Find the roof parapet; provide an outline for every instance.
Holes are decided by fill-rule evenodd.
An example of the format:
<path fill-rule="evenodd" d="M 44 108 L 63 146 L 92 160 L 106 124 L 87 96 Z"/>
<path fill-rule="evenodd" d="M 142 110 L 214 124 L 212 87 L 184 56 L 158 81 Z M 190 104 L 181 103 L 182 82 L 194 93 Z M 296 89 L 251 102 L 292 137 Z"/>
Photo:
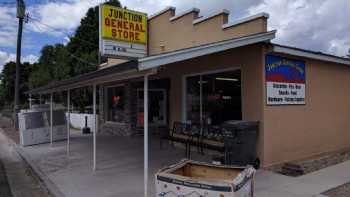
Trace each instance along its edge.
<path fill-rule="evenodd" d="M 247 17 L 239 19 L 235 21 L 230 22 L 226 24 L 222 25 L 222 29 L 230 28 L 231 27 L 244 23 L 257 19 L 263 17 L 267 19 L 269 18 L 269 14 L 264 12 L 260 13 Z"/>
<path fill-rule="evenodd" d="M 178 15 L 176 15 L 170 18 L 169 20 L 172 21 L 176 20 L 190 13 L 195 12 L 193 13 L 198 14 L 200 11 L 201 10 L 197 8 L 194 8 L 187 10 L 183 12 Z"/>
<path fill-rule="evenodd" d="M 205 44 L 198 46 L 187 48 L 182 49 L 161 54 L 146 57 L 138 59 L 138 66 L 139 70 L 144 70 L 149 69 L 156 68 L 160 66 L 176 62 L 178 62 L 198 57 L 220 52 L 231 49 L 249 45 L 258 43 L 262 42 L 266 43 L 275 38 L 276 30 L 271 31 L 247 36 L 225 40 L 213 43 Z"/>
<path fill-rule="evenodd" d="M 214 17 L 222 14 L 227 15 L 231 14 L 230 13 L 230 11 L 225 9 L 224 9 L 221 11 L 217 12 L 205 17 L 201 17 L 195 20 L 194 20 L 192 24 L 195 25 L 210 19 Z"/>
<path fill-rule="evenodd" d="M 172 6 L 169 6 L 164 9 L 155 13 L 150 16 L 149 16 L 148 20 L 152 19 L 168 11 L 175 11 L 176 9 L 176 8 Z"/>

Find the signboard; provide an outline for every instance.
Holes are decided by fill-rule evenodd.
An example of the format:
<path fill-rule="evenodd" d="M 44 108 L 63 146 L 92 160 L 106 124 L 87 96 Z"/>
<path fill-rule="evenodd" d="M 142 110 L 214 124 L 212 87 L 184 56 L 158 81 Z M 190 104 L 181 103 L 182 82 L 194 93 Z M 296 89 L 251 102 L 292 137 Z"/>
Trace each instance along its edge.
<path fill-rule="evenodd" d="M 126 58 L 137 58 L 146 56 L 147 52 L 147 15 L 143 13 L 128 10 L 113 6 L 101 4 L 100 7 L 99 27 L 100 37 L 100 51 L 102 55 L 111 57 Z"/>
<path fill-rule="evenodd" d="M 268 105 L 294 105 L 305 104 L 305 62 L 298 60 L 293 60 L 282 57 L 271 55 L 267 55 L 266 58 L 265 68 L 266 84 L 266 99 Z"/>

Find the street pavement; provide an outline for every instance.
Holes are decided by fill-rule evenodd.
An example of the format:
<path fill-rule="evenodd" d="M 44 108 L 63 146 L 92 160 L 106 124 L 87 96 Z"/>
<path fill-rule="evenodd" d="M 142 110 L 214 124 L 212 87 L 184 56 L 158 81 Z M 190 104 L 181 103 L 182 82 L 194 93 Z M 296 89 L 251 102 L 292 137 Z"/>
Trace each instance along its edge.
<path fill-rule="evenodd" d="M 3 165 L 3 168 L 0 168 L 0 193 L 0 197 L 50 197 L 48 192 L 38 178 L 35 176 L 30 168 L 22 159 L 17 153 L 14 148 L 16 146 L 12 140 L 6 137 L 0 128 L 0 160 Z M 7 183 L 4 182 L 4 175 L 7 176 L 7 180 L 9 188 L 5 189 Z M 8 193 L 11 191 L 12 195 Z M 5 193 L 1 193 L 3 191 Z"/>
<path fill-rule="evenodd" d="M 5 170 L 1 161 L 0 159 L 0 196 L 3 197 L 12 197 L 12 196 L 9 185 L 8 184 Z"/>

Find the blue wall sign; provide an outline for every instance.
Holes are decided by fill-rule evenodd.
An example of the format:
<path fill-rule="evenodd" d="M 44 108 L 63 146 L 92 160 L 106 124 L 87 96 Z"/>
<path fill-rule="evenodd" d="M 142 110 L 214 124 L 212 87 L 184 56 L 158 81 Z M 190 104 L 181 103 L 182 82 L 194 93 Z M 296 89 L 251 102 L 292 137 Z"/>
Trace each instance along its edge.
<path fill-rule="evenodd" d="M 265 71 L 267 94 L 267 105 L 280 105 L 301 104 L 305 104 L 305 62 L 300 60 L 293 60 L 283 57 L 272 55 L 266 55 L 265 62 Z"/>

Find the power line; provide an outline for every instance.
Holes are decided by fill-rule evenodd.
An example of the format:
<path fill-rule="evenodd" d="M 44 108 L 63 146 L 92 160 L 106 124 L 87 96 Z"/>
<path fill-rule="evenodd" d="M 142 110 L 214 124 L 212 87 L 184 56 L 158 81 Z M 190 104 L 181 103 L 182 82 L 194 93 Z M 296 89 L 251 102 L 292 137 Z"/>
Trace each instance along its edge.
<path fill-rule="evenodd" d="M 84 63 L 94 66 L 98 66 L 98 63 L 92 63 L 85 60 L 79 57 L 78 57 L 71 53 L 67 51 L 68 54 L 75 59 L 83 63 Z"/>
<path fill-rule="evenodd" d="M 36 26 L 40 31 L 42 29 L 37 25 L 34 23 L 38 23 L 47 27 L 57 32 L 60 32 L 64 34 L 69 37 L 71 36 L 67 34 L 67 33 L 61 30 L 50 25 L 46 24 L 42 22 L 38 19 L 34 18 L 29 15 L 27 15 L 28 19 L 31 19 L 33 23 L 32 24 Z M 94 66 L 98 66 L 98 63 L 92 63 L 85 60 L 79 57 L 78 57 L 72 53 L 71 53 L 68 51 L 66 51 L 70 57 L 71 57 L 83 63 Z M 85 43 L 89 44 L 93 46 L 98 46 L 98 44 L 93 43 L 89 41 L 75 37 L 74 38 Z"/>
<path fill-rule="evenodd" d="M 28 15 L 28 18 L 49 28 L 50 28 L 55 31 L 58 32 L 64 33 L 66 36 L 70 37 L 70 35 L 63 31 L 57 28 L 53 27 L 50 25 L 46 24 L 42 22 L 38 19 L 36 19 Z M 90 44 L 92 46 L 98 47 L 98 44 L 94 43 L 91 42 L 77 37 L 74 37 L 74 38 L 87 44 Z"/>
<path fill-rule="evenodd" d="M 67 50 L 66 53 L 68 53 L 68 55 L 77 60 L 83 63 L 94 66 L 99 65 L 96 63 L 92 63 L 85 60 L 79 57 L 78 57 L 72 53 Z M 36 21 L 33 21 L 35 22 L 31 24 L 35 25 L 38 29 L 43 30 L 37 25 L 35 24 L 40 22 Z"/>

